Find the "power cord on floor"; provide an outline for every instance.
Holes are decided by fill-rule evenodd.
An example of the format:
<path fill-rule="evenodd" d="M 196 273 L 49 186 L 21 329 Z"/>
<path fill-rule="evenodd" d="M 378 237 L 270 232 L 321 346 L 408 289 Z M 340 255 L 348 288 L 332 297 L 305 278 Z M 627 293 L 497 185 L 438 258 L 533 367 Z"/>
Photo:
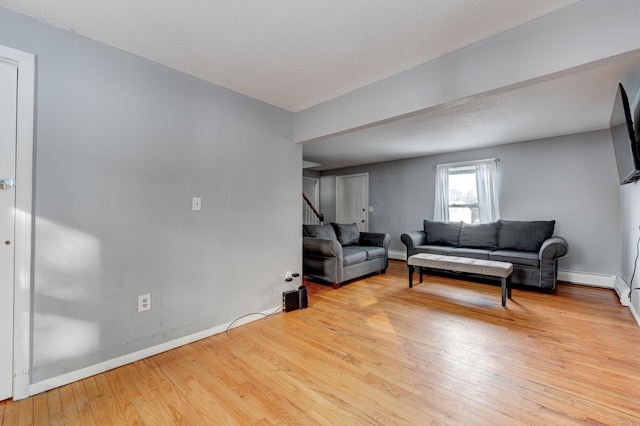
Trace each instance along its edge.
<path fill-rule="evenodd" d="M 633 291 L 640 290 L 640 287 L 633 288 L 633 282 L 636 272 L 637 264 L 640 253 L 640 235 L 639 237 L 636 246 L 636 258 L 635 256 L 634 266 L 631 278 L 629 285 L 630 287 L 630 291 L 628 296 L 630 301 L 632 296 Z M 640 227 L 639 225 L 639 229 L 640 231 Z"/>
<path fill-rule="evenodd" d="M 279 312 L 281 312 L 283 308 L 278 306 L 273 312 L 269 314 L 265 314 L 260 312 L 255 312 L 246 314 L 237 318 L 231 322 L 225 331 L 226 334 L 232 327 L 235 323 L 244 318 L 249 316 L 256 315 L 261 315 L 267 318 L 272 316 Z M 292 282 L 296 279 L 301 279 L 300 274 L 296 272 L 290 275 L 292 276 L 285 279 L 286 284 L 293 290 L 297 290 L 298 288 L 291 285 Z"/>
<path fill-rule="evenodd" d="M 232 328 L 235 323 L 244 318 L 249 316 L 256 315 L 261 315 L 265 317 L 266 318 L 270 317 L 276 314 L 277 313 L 282 311 L 282 307 L 278 307 L 271 313 L 267 314 L 260 312 L 255 312 L 246 314 L 239 317 L 230 323 L 225 332 L 226 333 Z"/>

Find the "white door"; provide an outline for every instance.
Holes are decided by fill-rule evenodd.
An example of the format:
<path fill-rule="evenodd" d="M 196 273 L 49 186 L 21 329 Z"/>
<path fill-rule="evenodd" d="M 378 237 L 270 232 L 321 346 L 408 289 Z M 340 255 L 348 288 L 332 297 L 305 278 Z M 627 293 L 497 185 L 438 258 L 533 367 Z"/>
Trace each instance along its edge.
<path fill-rule="evenodd" d="M 14 280 L 14 264 L 15 188 L 2 182 L 15 179 L 16 150 L 17 88 L 17 66 L 0 61 L 0 401 L 12 397 L 13 379 L 13 324 Z"/>
<path fill-rule="evenodd" d="M 356 223 L 361 231 L 365 232 L 368 231 L 368 174 L 359 174 L 355 175 L 340 176 L 336 178 L 336 222 L 344 224 Z"/>

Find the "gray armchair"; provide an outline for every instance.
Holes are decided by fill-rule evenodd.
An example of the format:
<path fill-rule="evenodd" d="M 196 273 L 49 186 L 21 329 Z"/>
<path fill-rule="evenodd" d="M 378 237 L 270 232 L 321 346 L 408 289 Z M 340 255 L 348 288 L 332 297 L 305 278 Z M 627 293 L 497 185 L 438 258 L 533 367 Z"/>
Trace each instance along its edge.
<path fill-rule="evenodd" d="M 307 276 L 331 283 L 333 288 L 337 288 L 343 283 L 370 274 L 378 272 L 385 273 L 388 266 L 388 249 L 390 242 L 390 235 L 382 233 L 358 232 L 356 224 L 347 225 L 339 224 L 329 224 L 325 225 L 303 225 L 303 274 Z"/>

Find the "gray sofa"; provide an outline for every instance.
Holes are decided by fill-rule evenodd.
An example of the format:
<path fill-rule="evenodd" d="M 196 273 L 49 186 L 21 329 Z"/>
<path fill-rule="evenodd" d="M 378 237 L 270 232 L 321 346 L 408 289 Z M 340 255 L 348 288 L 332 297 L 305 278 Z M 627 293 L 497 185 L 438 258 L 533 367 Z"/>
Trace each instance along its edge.
<path fill-rule="evenodd" d="M 509 262 L 513 264 L 514 269 L 511 277 L 512 283 L 550 290 L 554 289 L 557 281 L 558 260 L 568 252 L 568 244 L 564 238 L 553 236 L 556 221 L 512 221 L 500 220 L 496 222 L 474 225 L 458 222 L 434 222 L 424 219 L 423 230 L 401 234 L 401 240 L 406 247 L 407 257 L 419 253 L 428 253 Z"/>
<path fill-rule="evenodd" d="M 390 242 L 390 235 L 382 233 L 360 232 L 356 224 L 337 224 L 333 223 L 322 225 L 303 225 L 303 274 L 310 277 L 331 283 L 333 288 L 337 288 L 344 282 L 370 274 L 378 272 L 385 273 L 388 266 L 388 249 Z"/>

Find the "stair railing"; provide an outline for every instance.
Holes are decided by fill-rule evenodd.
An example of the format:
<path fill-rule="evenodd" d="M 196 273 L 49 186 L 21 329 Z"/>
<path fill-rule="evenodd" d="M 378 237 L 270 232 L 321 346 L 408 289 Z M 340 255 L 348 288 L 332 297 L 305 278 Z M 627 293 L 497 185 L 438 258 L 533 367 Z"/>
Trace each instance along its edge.
<path fill-rule="evenodd" d="M 324 215 L 319 212 L 318 210 L 303 191 L 303 224 L 323 224 L 324 220 Z"/>

